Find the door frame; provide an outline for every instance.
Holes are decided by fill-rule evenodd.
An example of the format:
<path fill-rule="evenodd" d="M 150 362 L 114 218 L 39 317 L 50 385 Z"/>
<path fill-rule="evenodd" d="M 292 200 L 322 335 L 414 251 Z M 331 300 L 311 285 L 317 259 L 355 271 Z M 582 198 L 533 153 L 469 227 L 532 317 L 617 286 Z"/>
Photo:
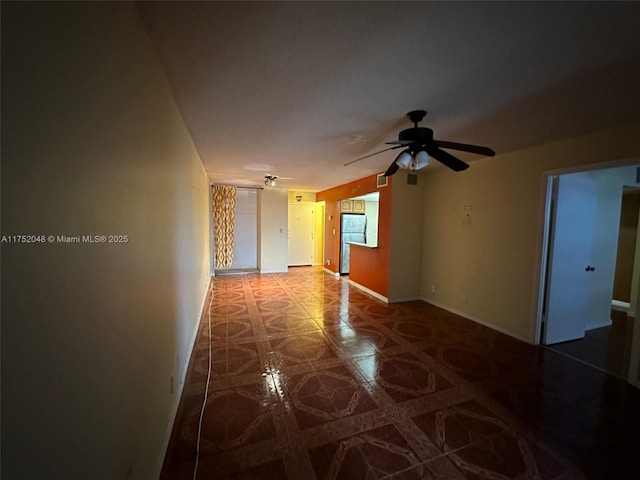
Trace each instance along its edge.
<path fill-rule="evenodd" d="M 544 202 L 542 232 L 542 243 L 540 251 L 540 257 L 539 280 L 535 322 L 534 338 L 534 344 L 537 345 L 541 343 L 543 318 L 545 309 L 545 304 L 547 293 L 547 282 L 549 262 L 549 247 L 551 242 L 552 216 L 552 211 L 554 196 L 554 180 L 558 175 L 551 172 L 544 172 L 543 191 Z"/>
<path fill-rule="evenodd" d="M 539 266 L 536 272 L 537 278 L 537 286 L 534 321 L 532 334 L 533 344 L 537 345 L 541 344 L 542 323 L 546 297 L 546 285 L 548 270 L 548 257 L 550 241 L 552 200 L 553 192 L 552 184 L 553 178 L 560 175 L 585 172 L 604 169 L 636 165 L 640 164 L 637 156 L 615 160 L 548 170 L 542 173 L 539 215 L 538 257 L 536 262 Z M 640 322 L 635 322 L 634 333 L 634 342 L 632 342 L 631 350 L 628 382 L 640 389 L 640 365 L 636 365 L 640 359 Z M 640 293 L 636 302 L 636 312 L 640 312 Z"/>

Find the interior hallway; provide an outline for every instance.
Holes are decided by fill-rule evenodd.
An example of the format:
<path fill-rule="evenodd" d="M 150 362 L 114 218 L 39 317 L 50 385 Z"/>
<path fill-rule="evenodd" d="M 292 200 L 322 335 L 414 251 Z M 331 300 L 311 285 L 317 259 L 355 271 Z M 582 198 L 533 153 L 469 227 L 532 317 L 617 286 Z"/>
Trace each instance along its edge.
<path fill-rule="evenodd" d="M 294 268 L 287 274 L 217 276 L 212 281 L 211 334 L 204 311 L 161 479 L 192 479 L 199 421 L 207 381 L 209 340 L 213 352 L 208 397 L 204 411 L 197 478 L 311 479 L 316 478 L 437 478 L 441 479 L 520 478 L 562 479 L 577 478 L 639 478 L 631 439 L 640 426 L 640 394 L 621 380 L 542 347 L 534 347 L 422 302 L 386 305 L 316 267 Z"/>

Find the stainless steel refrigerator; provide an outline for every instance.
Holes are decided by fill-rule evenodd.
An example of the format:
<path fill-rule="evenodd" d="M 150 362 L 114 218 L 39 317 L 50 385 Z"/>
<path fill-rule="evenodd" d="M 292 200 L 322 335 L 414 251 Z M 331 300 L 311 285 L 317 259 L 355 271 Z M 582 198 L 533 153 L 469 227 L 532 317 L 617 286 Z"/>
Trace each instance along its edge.
<path fill-rule="evenodd" d="M 349 242 L 366 243 L 366 215 L 362 214 L 353 214 L 343 213 L 341 216 L 340 255 L 340 275 L 346 275 L 349 273 L 350 246 Z"/>

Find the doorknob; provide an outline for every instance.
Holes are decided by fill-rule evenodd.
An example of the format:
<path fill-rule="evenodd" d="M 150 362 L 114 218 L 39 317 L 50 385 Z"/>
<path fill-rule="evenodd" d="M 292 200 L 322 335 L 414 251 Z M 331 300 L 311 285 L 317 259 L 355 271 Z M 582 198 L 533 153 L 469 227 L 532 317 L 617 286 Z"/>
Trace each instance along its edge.
<path fill-rule="evenodd" d="M 585 271 L 587 272 L 591 271 L 595 271 L 595 267 L 592 267 L 588 265 L 585 267 Z"/>

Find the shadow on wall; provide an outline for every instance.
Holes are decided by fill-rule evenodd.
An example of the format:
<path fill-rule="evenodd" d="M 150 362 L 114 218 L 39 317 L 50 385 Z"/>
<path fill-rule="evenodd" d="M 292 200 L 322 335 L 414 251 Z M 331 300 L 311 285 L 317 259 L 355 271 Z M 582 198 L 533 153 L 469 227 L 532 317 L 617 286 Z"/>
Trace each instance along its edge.
<path fill-rule="evenodd" d="M 513 98 L 510 103 L 489 116 L 462 129 L 451 132 L 450 137 L 469 140 L 478 139 L 493 146 L 497 153 L 510 152 L 542 143 L 543 137 L 545 143 L 555 140 L 577 136 L 611 127 L 640 121 L 640 96 L 637 92 L 637 87 L 640 83 L 640 68 L 629 69 L 629 62 L 613 62 L 603 67 L 586 73 L 579 77 L 574 77 L 543 91 L 535 92 L 523 98 Z M 545 126 L 540 131 L 540 137 L 536 137 L 535 129 L 531 129 L 528 139 L 521 136 L 522 119 L 531 125 Z M 548 132 L 564 132 L 562 137 L 549 137 Z M 473 156 L 461 155 L 462 160 L 473 160 Z M 495 130 L 493 125 L 499 125 L 501 130 Z M 571 131 L 567 133 L 567 125 L 571 126 Z M 514 141 L 515 138 L 522 138 L 521 142 Z"/>

